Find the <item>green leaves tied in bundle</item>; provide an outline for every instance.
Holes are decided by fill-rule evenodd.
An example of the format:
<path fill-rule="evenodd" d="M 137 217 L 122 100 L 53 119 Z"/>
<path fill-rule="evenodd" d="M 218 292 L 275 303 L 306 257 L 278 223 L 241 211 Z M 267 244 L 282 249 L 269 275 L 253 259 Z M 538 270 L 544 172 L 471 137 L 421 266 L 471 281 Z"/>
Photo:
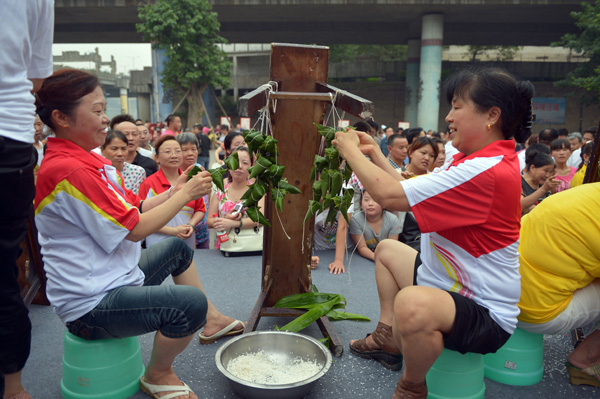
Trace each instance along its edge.
<path fill-rule="evenodd" d="M 251 220 L 257 223 L 270 227 L 271 225 L 269 221 L 266 218 L 260 211 L 258 207 L 249 207 L 246 209 L 246 213 Z"/>
<path fill-rule="evenodd" d="M 286 194 L 296 194 L 301 192 L 298 188 L 290 184 L 283 176 L 286 167 L 278 164 L 278 155 L 280 154 L 277 148 L 277 140 L 272 137 L 253 130 L 243 132 L 244 139 L 251 153 L 255 153 L 257 157 L 256 162 L 253 166 L 248 169 L 249 173 L 249 179 L 255 179 L 254 183 L 248 186 L 248 188 L 241 198 L 247 208 L 246 213 L 252 221 L 268 226 L 272 226 L 269 222 L 257 207 L 258 202 L 267 192 L 271 192 L 273 200 L 277 208 L 281 211 L 283 210 L 284 198 Z"/>
<path fill-rule="evenodd" d="M 313 199 L 310 203 L 304 220 L 304 224 L 314 215 L 329 209 L 329 212 L 326 218 L 326 223 L 334 223 L 337 216 L 337 212 L 341 212 L 346 221 L 349 222 L 348 216 L 348 212 L 354 192 L 354 189 L 342 189 L 344 182 L 348 182 L 352 174 L 352 170 L 346 162 L 344 168 L 340 169 L 343 161 L 337 149 L 330 144 L 335 137 L 335 130 L 334 128 L 317 124 L 317 130 L 325 139 L 325 143 L 324 156 L 316 155 L 314 159 L 313 166 L 309 180 L 313 181 Z M 319 207 L 314 202 L 322 201 Z M 319 176 L 319 180 L 315 182 L 316 176 Z"/>
<path fill-rule="evenodd" d="M 224 163 L 229 170 L 237 170 L 239 167 L 239 160 L 238 153 L 236 152 L 227 157 L 224 161 Z"/>
<path fill-rule="evenodd" d="M 261 154 L 259 154 L 257 158 L 256 162 L 253 166 L 248 169 L 250 173 L 249 178 L 250 179 L 254 178 L 260 175 L 264 172 L 268 170 L 272 164 L 272 162 L 270 161 Z"/>
<path fill-rule="evenodd" d="M 300 331 L 321 317 L 326 315 L 332 321 L 346 320 L 365 321 L 370 321 L 370 319 L 363 315 L 346 312 L 345 309 L 347 301 L 345 297 L 339 294 L 312 292 L 287 296 L 280 299 L 273 307 L 282 308 L 307 309 L 307 312 L 282 327 L 276 329 L 281 330 L 296 332 Z M 343 311 L 337 310 L 342 309 Z"/>
<path fill-rule="evenodd" d="M 331 142 L 335 137 L 335 129 L 332 127 L 316 124 L 318 132 L 324 137 L 325 137 L 325 143 L 326 147 L 331 147 Z"/>
<path fill-rule="evenodd" d="M 214 184 L 218 187 L 217 188 L 223 192 L 225 191 L 224 186 L 224 182 L 223 177 L 226 172 L 226 169 L 219 167 L 217 168 L 207 170 L 210 174 Z"/>

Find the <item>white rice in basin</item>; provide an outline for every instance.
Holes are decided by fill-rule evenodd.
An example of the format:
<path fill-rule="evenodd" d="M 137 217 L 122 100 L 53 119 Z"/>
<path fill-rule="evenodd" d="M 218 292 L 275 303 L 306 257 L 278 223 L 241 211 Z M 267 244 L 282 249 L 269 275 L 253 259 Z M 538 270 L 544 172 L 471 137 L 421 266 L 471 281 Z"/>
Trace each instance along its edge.
<path fill-rule="evenodd" d="M 232 374 L 238 378 L 247 381 L 259 384 L 270 385 L 277 385 L 295 383 L 310 378 L 319 372 L 323 367 L 315 361 L 306 360 L 298 356 L 291 359 L 282 355 L 264 353 L 262 350 L 257 352 L 246 353 L 230 360 L 226 368 Z"/>

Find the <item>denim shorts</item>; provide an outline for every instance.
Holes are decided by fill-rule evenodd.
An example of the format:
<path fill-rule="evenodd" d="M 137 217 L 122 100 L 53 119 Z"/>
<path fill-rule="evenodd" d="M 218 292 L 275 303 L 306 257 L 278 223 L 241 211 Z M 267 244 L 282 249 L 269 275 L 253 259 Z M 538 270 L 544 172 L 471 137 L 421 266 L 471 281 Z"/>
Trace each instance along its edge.
<path fill-rule="evenodd" d="M 68 330 L 74 335 L 90 340 L 131 337 L 157 331 L 170 338 L 181 338 L 193 334 L 206 323 L 207 298 L 199 288 L 183 285 L 159 285 L 170 275 L 177 276 L 186 271 L 193 260 L 193 252 L 183 240 L 173 237 L 162 241 L 143 251 L 138 265 L 146 277 L 143 286 L 125 286 L 110 291 L 93 310 L 75 321 L 67 323 Z"/>

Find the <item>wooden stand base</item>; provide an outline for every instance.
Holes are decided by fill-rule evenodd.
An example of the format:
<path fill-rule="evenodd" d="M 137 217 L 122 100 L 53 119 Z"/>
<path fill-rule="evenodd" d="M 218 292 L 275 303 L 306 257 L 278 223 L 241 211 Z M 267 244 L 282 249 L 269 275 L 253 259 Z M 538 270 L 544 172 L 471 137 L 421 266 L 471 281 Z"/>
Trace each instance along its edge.
<path fill-rule="evenodd" d="M 255 331 L 261 317 L 297 317 L 303 314 L 306 311 L 299 309 L 280 308 L 270 307 L 265 307 L 264 303 L 267 296 L 268 292 L 262 291 L 259 296 L 248 320 L 244 333 Z M 339 357 L 343 355 L 343 346 L 339 338 L 327 316 L 323 316 L 316 321 L 322 334 L 325 338 L 329 338 L 329 348 L 334 356 Z"/>

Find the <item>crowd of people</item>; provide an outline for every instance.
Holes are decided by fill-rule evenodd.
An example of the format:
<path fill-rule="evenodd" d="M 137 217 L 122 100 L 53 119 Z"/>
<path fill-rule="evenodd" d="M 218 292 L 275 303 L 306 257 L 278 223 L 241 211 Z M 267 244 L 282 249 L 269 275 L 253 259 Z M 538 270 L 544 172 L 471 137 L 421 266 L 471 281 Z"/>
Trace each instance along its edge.
<path fill-rule="evenodd" d="M 455 72 L 445 83 L 444 94 L 450 106 L 445 132 L 427 131 L 419 127 L 398 130 L 370 121 L 358 121 L 351 130 L 337 132 L 333 144 L 354 172 L 346 187 L 356 190 L 348 221 L 339 215 L 333 224 L 326 224 L 324 213 L 315 216 L 314 248 L 335 250 L 335 260 L 327 267 L 333 275 L 346 272 L 345 254 L 349 249 L 373 261 L 381 312 L 375 331 L 349 343 L 353 354 L 402 372 L 393 398 L 427 398 L 426 374 L 444 348 L 460 352 L 491 353 L 502 347 L 517 327 L 538 334 L 557 334 L 600 321 L 600 251 L 596 243 L 600 228 L 595 210 L 600 203 L 600 183 L 581 184 L 595 149 L 595 127 L 580 133 L 546 128 L 532 135 L 534 85 L 497 68 Z M 155 331 L 151 356 L 139 386 L 152 397 L 199 398 L 175 373 L 172 363 L 197 333 L 202 345 L 243 332 L 245 323 L 225 315 L 207 298 L 193 259 L 195 249 L 209 248 L 209 228 L 219 232 L 251 230 L 259 226 L 244 213 L 242 196 L 251 182 L 248 169 L 254 162 L 240 129 L 222 125 L 216 130 L 197 124 L 187 131 L 176 114 L 154 125 L 124 114 L 108 119 L 104 94 L 97 76 L 75 69 L 52 71 L 51 52 L 53 12 L 52 1 L 19 2 L 10 10 L 16 20 L 28 21 L 9 35 L 3 45 L 14 49 L 1 59 L 0 101 L 10 112 L 0 113 L 0 172 L 5 188 L 1 194 L 0 267 L 0 394 L 5 399 L 31 399 L 21 383 L 21 373 L 29 354 L 31 327 L 18 285 L 16 260 L 33 204 L 47 281 L 46 295 L 70 333 L 88 340 L 134 336 Z M 600 332 L 594 331 L 566 359 L 571 383 L 600 386 Z M 214 186 L 208 167 L 220 168 L 227 156 L 237 156 L 239 169 L 227 172 L 223 191 Z M 189 179 L 188 174 L 199 163 L 204 169 Z M 161 283 L 171 275 L 175 285 Z M 310 267 L 319 267 L 317 256 Z"/>

